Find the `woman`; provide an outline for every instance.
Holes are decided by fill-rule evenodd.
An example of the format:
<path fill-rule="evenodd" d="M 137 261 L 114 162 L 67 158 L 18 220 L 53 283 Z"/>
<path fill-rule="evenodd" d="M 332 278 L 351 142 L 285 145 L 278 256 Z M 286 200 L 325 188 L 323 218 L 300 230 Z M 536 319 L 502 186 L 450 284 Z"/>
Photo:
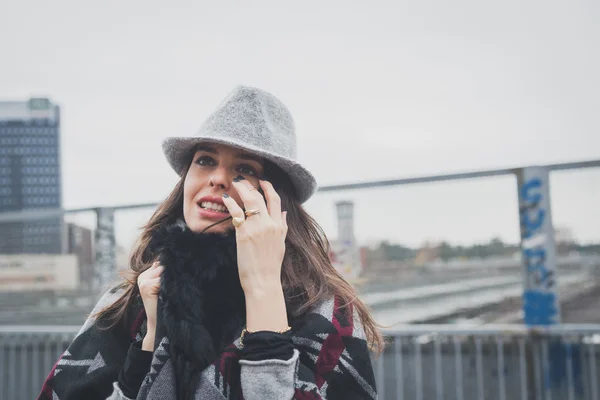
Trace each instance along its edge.
<path fill-rule="evenodd" d="M 131 257 L 132 279 L 107 292 L 45 381 L 39 399 L 280 399 L 375 399 L 376 392 L 368 347 L 382 351 L 382 336 L 364 304 L 356 296 L 352 288 L 330 264 L 327 239 L 317 224 L 301 207 L 317 187 L 313 176 L 295 160 L 296 145 L 294 124 L 288 109 L 272 95 L 256 88 L 238 87 L 227 97 L 203 125 L 195 138 L 169 138 L 163 143 L 164 154 L 181 179 L 167 199 L 158 208 L 146 226 Z"/>

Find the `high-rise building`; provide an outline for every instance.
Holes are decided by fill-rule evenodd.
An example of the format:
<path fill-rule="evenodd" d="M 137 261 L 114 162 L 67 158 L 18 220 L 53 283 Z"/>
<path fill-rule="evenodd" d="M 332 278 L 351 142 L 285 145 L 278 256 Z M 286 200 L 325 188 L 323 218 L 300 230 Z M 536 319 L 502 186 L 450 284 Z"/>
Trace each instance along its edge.
<path fill-rule="evenodd" d="M 38 209 L 62 209 L 60 154 L 60 111 L 59 106 L 44 98 L 33 98 L 27 101 L 0 101 L 0 213 Z M 64 230 L 62 217 L 53 217 L 40 220 L 25 220 L 0 224 L 0 254 L 19 254 L 44 253 L 55 254 L 64 252 L 63 245 Z"/>

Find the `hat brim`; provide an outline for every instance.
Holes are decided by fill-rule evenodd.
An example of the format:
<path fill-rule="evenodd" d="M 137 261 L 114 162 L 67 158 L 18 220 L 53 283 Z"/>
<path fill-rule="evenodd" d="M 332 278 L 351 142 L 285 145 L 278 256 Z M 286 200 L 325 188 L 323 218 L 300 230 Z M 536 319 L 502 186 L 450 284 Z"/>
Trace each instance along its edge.
<path fill-rule="evenodd" d="M 239 142 L 231 138 L 226 139 L 218 138 L 186 137 L 171 137 L 164 140 L 162 145 L 163 151 L 169 163 L 176 173 L 181 175 L 190 160 L 191 154 L 198 144 L 203 143 L 211 143 L 225 145 L 244 150 L 260 156 L 272 162 L 288 175 L 296 190 L 299 202 L 303 203 L 311 197 L 316 192 L 317 188 L 316 178 L 305 168 L 301 165 L 293 160 L 273 154 L 243 142 Z"/>

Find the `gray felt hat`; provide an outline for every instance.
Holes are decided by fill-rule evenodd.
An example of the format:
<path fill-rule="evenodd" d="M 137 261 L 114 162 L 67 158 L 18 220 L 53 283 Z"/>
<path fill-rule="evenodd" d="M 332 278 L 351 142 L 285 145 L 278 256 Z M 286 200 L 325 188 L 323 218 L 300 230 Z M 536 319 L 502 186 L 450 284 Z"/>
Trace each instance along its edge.
<path fill-rule="evenodd" d="M 237 86 L 222 102 L 203 124 L 194 137 L 173 137 L 165 139 L 162 147 L 168 161 L 174 170 L 180 175 L 190 161 L 191 153 L 199 143 L 212 143 L 228 145 L 256 154 L 274 163 L 289 176 L 296 189 L 299 201 L 303 203 L 310 198 L 317 188 L 316 180 L 310 172 L 296 161 L 296 145 L 295 126 L 291 114 L 285 105 L 270 93 L 256 88 L 241 86 Z"/>

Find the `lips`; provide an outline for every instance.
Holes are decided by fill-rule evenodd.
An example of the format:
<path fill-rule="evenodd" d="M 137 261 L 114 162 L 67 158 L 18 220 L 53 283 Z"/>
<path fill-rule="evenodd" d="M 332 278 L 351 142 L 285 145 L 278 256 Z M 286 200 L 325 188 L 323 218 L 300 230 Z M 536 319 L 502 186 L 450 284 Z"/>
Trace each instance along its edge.
<path fill-rule="evenodd" d="M 218 212 L 223 213 L 228 213 L 228 211 L 226 207 L 221 203 L 221 204 L 208 201 L 202 201 L 204 202 L 199 202 L 198 204 L 201 208 L 205 210 Z"/>
<path fill-rule="evenodd" d="M 208 218 L 224 218 L 230 215 L 222 200 L 220 197 L 209 196 L 205 196 L 201 198 L 196 202 L 198 209 L 198 213 L 201 217 Z"/>

